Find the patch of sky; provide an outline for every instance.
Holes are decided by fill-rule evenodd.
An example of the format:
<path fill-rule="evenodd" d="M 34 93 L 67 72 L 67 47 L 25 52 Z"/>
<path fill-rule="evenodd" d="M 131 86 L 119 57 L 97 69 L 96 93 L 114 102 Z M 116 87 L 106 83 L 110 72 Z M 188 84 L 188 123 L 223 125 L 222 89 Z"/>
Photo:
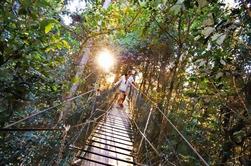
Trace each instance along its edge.
<path fill-rule="evenodd" d="M 222 2 L 226 4 L 226 8 L 233 8 L 237 7 L 239 3 L 238 2 L 237 0 L 222 0 Z"/>
<path fill-rule="evenodd" d="M 65 11 L 62 15 L 61 13 L 61 17 L 62 19 L 64 24 L 66 25 L 70 25 L 72 22 L 73 21 L 71 17 L 69 16 L 74 13 L 79 13 L 85 9 L 86 7 L 86 1 L 84 0 L 68 0 L 67 4 L 65 6 Z"/>

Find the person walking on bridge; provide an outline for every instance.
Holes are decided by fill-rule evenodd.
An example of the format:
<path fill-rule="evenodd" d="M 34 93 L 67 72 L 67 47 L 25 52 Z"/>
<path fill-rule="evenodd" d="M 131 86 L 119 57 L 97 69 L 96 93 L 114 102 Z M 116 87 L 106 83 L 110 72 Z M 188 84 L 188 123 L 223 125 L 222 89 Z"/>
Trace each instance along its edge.
<path fill-rule="evenodd" d="M 119 93 L 118 100 L 117 102 L 119 106 L 123 108 L 123 103 L 125 99 L 127 94 L 128 94 L 128 91 L 131 85 L 134 85 L 135 87 L 135 82 L 133 77 L 132 75 L 132 71 L 130 70 L 128 70 L 126 74 L 122 75 L 117 83 L 115 83 L 115 86 L 119 85 Z"/>

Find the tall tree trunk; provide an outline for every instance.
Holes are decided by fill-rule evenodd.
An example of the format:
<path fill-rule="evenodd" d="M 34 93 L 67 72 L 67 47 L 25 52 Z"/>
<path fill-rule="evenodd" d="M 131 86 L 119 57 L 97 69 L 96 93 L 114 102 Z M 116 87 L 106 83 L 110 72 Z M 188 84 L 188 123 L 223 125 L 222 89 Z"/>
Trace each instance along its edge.
<path fill-rule="evenodd" d="M 76 69 L 76 73 L 74 77 L 74 79 L 78 79 L 81 78 L 82 75 L 85 67 L 89 59 L 91 50 L 93 45 L 93 41 L 94 40 L 90 39 L 86 42 L 82 43 L 78 55 L 80 58 L 81 56 L 80 61 Z M 63 120 L 64 121 L 71 110 L 71 102 L 67 102 L 64 106 L 60 114 L 60 116 L 58 122 Z M 68 94 L 66 98 L 70 98 L 74 96 L 75 95 L 77 90 L 79 86 L 79 81 L 77 81 L 73 83 Z M 111 0 L 105 0 L 103 4 L 103 8 L 106 9 L 108 8 L 111 2 Z M 100 26 L 102 21 L 103 20 L 100 20 Z"/>
<path fill-rule="evenodd" d="M 140 85 L 139 88 L 139 89 L 143 91 L 145 88 L 144 88 L 146 80 L 148 69 L 149 66 L 147 61 L 146 64 L 145 64 L 143 69 L 144 69 L 142 76 L 142 80 Z"/>
<path fill-rule="evenodd" d="M 167 115 L 169 111 L 170 101 L 170 100 L 172 97 L 173 92 L 174 88 L 174 86 L 176 79 L 178 71 L 178 69 L 180 62 L 181 59 L 183 46 L 184 38 L 182 35 L 182 18 L 183 12 L 181 9 L 180 16 L 178 22 L 178 33 L 177 40 L 177 56 L 172 73 L 170 81 L 169 92 L 167 95 L 166 100 L 166 107 L 164 111 L 164 114 Z M 160 135 L 159 133 L 158 143 L 159 147 L 160 147 L 163 140 L 166 134 L 167 130 L 167 121 L 165 117 L 163 115 L 162 117 L 161 126 Z M 187 34 L 189 32 L 188 30 Z M 190 28 L 190 25 L 189 26 Z"/>
<path fill-rule="evenodd" d="M 169 92 L 168 93 L 166 99 L 166 107 L 164 111 L 164 114 L 167 115 L 169 111 L 170 99 L 171 99 L 174 88 L 175 81 L 177 76 L 178 68 L 182 53 L 181 52 L 182 46 L 181 44 L 178 48 L 177 53 L 177 58 L 175 62 L 175 65 L 172 72 L 172 76 L 170 80 Z M 167 130 L 167 121 L 163 115 L 162 118 L 161 125 L 160 130 L 161 128 L 158 140 L 158 144 L 160 147 L 163 140 Z"/>
<path fill-rule="evenodd" d="M 74 75 L 74 79 L 80 79 L 84 71 L 86 65 L 88 61 L 90 56 L 90 52 L 92 45 L 92 41 L 90 40 L 85 43 L 82 44 L 78 54 L 79 57 L 81 57 L 78 66 L 76 68 L 76 74 Z M 59 121 L 64 120 L 70 112 L 71 110 L 71 103 L 73 102 L 67 102 L 62 109 L 59 119 Z M 73 97 L 76 93 L 77 90 L 79 86 L 79 81 L 75 81 L 71 86 L 71 87 L 68 93 L 65 98 L 65 99 Z M 82 57 L 81 55 L 82 53 Z"/>

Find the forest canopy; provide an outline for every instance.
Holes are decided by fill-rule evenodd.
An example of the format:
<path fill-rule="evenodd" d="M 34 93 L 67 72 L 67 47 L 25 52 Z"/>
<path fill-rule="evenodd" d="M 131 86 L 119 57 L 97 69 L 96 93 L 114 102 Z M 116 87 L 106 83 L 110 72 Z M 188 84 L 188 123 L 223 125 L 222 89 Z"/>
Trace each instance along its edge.
<path fill-rule="evenodd" d="M 167 116 L 209 165 L 251 165 L 251 30 L 251 1 L 236 0 L 232 1 L 222 0 L 78 0 L 1 0 L 0 5 L 0 127 L 0 165 L 66 165 L 70 165 L 76 152 L 69 148 L 70 143 L 82 147 L 90 134 L 94 124 L 88 125 L 88 129 L 78 125 L 86 122 L 91 118 L 97 118 L 101 114 L 92 112 L 97 108 L 106 110 L 112 100 L 114 92 L 110 91 L 120 76 L 132 69 L 135 73 L 136 82 L 138 89 L 148 95 L 156 104 L 147 129 L 146 135 L 161 154 L 161 160 L 145 141 L 137 159 L 139 163 L 150 165 L 162 164 L 164 159 L 176 165 L 201 165 L 201 161 L 166 120 Z M 133 112 L 133 118 L 143 131 L 148 115 L 153 106 L 144 100 L 143 96 L 136 102 Z M 108 67 L 110 62 L 115 60 L 109 69 L 105 70 L 97 63 L 97 56 L 104 50 L 110 52 L 114 58 L 110 60 L 101 59 Z M 98 87 L 107 96 L 97 99 L 91 90 Z M 31 129 L 43 127 L 44 131 L 17 131 L 16 129 Z M 165 116 L 158 112 L 157 108 L 163 111 Z M 5 129 L 15 129 L 11 131 Z"/>

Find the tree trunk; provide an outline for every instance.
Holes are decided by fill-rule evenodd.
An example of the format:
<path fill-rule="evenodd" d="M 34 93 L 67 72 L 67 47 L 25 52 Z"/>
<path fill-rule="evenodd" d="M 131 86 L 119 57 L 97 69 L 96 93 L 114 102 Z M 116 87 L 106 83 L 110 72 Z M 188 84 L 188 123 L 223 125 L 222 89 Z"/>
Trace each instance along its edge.
<path fill-rule="evenodd" d="M 139 87 L 140 90 L 143 91 L 145 90 L 145 86 L 146 82 L 147 74 L 149 66 L 149 65 L 147 61 L 144 67 L 144 70 L 142 76 L 142 81 Z"/>
<path fill-rule="evenodd" d="M 172 72 L 172 76 L 170 80 L 169 93 L 167 95 L 166 100 L 166 104 L 167 102 L 166 107 L 164 113 L 166 115 L 167 115 L 169 111 L 170 99 L 171 99 L 174 88 L 174 85 L 177 75 L 178 68 L 180 60 L 182 54 L 181 52 L 182 46 L 181 44 L 178 48 L 177 53 L 177 58 L 175 62 L 175 65 Z M 162 140 L 163 140 L 166 133 L 167 127 L 167 121 L 163 115 L 162 118 L 161 125 L 160 129 L 161 128 L 158 140 L 158 145 L 161 146 Z"/>
<path fill-rule="evenodd" d="M 184 39 L 182 41 L 182 17 L 183 13 L 181 9 L 180 17 L 178 23 L 178 32 L 177 49 L 177 57 L 174 65 L 173 72 L 171 79 L 169 89 L 169 93 L 167 94 L 166 101 L 166 107 L 164 111 L 164 113 L 167 117 L 167 115 L 169 111 L 170 99 L 172 98 L 172 94 L 174 89 L 174 83 L 175 83 L 178 71 L 178 69 L 180 62 L 182 54 L 182 51 Z M 165 135 L 166 135 L 167 125 L 167 121 L 165 117 L 163 115 L 162 118 L 160 134 L 158 139 L 158 143 L 159 147 L 160 147 Z M 189 32 L 188 30 L 187 34 Z M 190 28 L 190 25 L 189 26 Z"/>
<path fill-rule="evenodd" d="M 76 68 L 76 75 L 75 73 L 74 79 L 80 79 L 83 73 L 85 67 L 88 61 L 90 56 L 90 52 L 92 45 L 92 41 L 90 40 L 85 43 L 83 43 L 78 54 L 80 56 L 81 56 L 80 61 L 77 67 Z M 70 112 L 71 110 L 71 102 L 67 102 L 62 109 L 60 116 L 58 121 L 65 120 L 65 119 Z M 68 93 L 65 98 L 66 99 L 73 97 L 75 95 L 77 90 L 79 86 L 79 81 L 75 81 L 72 85 L 69 92 Z M 82 56 L 80 55 L 82 54 Z"/>
<path fill-rule="evenodd" d="M 76 73 L 74 77 L 74 79 L 78 79 L 81 78 L 82 75 L 85 67 L 89 59 L 92 46 L 93 46 L 93 40 L 91 39 L 89 39 L 81 45 L 80 52 L 79 50 L 78 56 L 82 58 L 80 58 L 80 62 L 78 65 L 76 69 Z M 67 102 L 64 106 L 60 114 L 60 116 L 58 122 L 63 120 L 64 121 L 71 110 L 71 102 Z M 75 81 L 72 85 L 69 92 L 66 96 L 66 99 L 69 98 L 73 97 L 76 93 L 77 90 L 79 86 L 79 81 Z M 108 8 L 111 2 L 111 0 L 105 0 L 105 1 L 103 4 L 103 8 L 106 9 Z"/>

